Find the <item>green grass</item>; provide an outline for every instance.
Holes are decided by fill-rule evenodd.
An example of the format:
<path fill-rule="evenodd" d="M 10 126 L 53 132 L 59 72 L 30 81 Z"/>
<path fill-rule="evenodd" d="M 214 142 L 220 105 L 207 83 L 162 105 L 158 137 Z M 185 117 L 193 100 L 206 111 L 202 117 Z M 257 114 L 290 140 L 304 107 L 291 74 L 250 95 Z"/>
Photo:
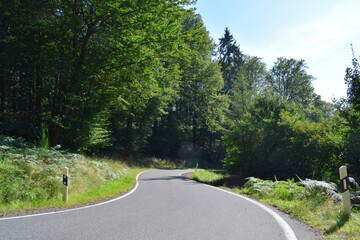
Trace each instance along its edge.
<path fill-rule="evenodd" d="M 98 202 L 114 198 L 130 190 L 134 187 L 136 180 L 136 175 L 145 169 L 158 168 L 162 169 L 167 168 L 182 168 L 195 167 L 194 161 L 173 161 L 156 158 L 149 158 L 138 161 L 131 159 L 124 160 L 103 158 L 86 157 L 82 155 L 57 150 L 49 147 L 47 137 L 46 128 L 42 127 L 41 142 L 36 145 L 26 142 L 20 138 L 17 139 L 2 135 L 0 137 L 0 217 L 10 216 L 14 214 L 26 214 L 47 209 L 71 208 Z M 69 200 L 67 204 L 62 201 L 62 170 L 65 166 L 69 168 Z"/>
<path fill-rule="evenodd" d="M 193 180 L 205 183 L 212 185 L 217 186 L 221 185 L 224 180 L 230 177 L 231 176 L 224 171 L 222 170 L 217 170 L 215 171 L 198 171 L 193 173 L 191 177 Z"/>
<path fill-rule="evenodd" d="M 262 179 L 249 178 L 247 183 L 243 187 L 229 189 L 237 193 L 251 197 L 265 203 L 276 207 L 282 211 L 289 213 L 293 217 L 304 222 L 317 229 L 322 233 L 325 239 L 360 239 L 360 211 L 354 209 L 349 217 L 343 214 L 341 202 L 335 202 L 328 197 L 325 187 L 322 190 L 321 187 L 313 188 L 307 187 L 302 184 L 297 183 L 293 181 L 281 181 L 277 182 L 261 180 Z M 229 176 L 226 172 L 220 171 L 198 171 L 192 177 L 192 179 L 213 185 L 214 182 L 225 181 Z"/>
<path fill-rule="evenodd" d="M 134 188 L 136 181 L 136 175 L 145 169 L 131 169 L 128 173 L 119 179 L 115 180 L 106 181 L 105 183 L 99 184 L 93 185 L 95 186 L 79 189 L 76 185 L 70 184 L 69 187 L 69 199 L 68 203 L 63 202 L 62 198 L 63 197 L 59 195 L 58 197 L 50 199 L 39 199 L 32 201 L 13 201 L 7 204 L 2 205 L 0 209 L 0 217 L 10 216 L 14 214 L 26 214 L 38 211 L 44 209 L 72 208 L 107 200 L 114 198 L 129 191 Z M 78 192 L 80 193 L 73 193 Z"/>
<path fill-rule="evenodd" d="M 48 208 L 70 208 L 94 202 L 101 201 L 113 198 L 130 190 L 134 187 L 136 175 L 144 169 L 136 167 L 129 167 L 129 165 L 121 161 L 102 158 L 89 158 L 81 155 L 53 149 L 47 149 L 42 146 L 38 147 L 23 140 L 0 135 L 0 217 L 8 216 L 13 214 L 26 213 Z M 69 201 L 66 205 L 62 200 L 62 170 L 65 166 L 69 168 Z"/>
<path fill-rule="evenodd" d="M 30 202 L 14 201 L 9 204 L 2 206 L 0 210 L 0 216 L 5 217 L 8 215 L 29 213 L 33 212 L 37 210 L 57 208 L 72 208 L 107 200 L 114 198 L 129 191 L 134 188 L 136 180 L 136 175 L 144 170 L 141 169 L 132 169 L 127 175 L 120 179 L 116 180 L 109 181 L 105 183 L 100 185 L 96 188 L 86 191 L 83 193 L 73 195 L 69 194 L 69 199 L 68 203 L 63 202 L 61 197 L 55 198 L 54 199 L 38 200 Z M 71 189 L 71 184 L 68 188 Z"/>

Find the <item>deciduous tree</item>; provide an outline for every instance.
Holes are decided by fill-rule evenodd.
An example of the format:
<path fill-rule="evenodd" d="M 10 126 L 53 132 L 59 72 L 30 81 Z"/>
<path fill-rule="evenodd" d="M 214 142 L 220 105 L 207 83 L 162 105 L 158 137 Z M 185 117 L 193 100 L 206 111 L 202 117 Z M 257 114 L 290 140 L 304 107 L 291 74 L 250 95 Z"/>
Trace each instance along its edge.
<path fill-rule="evenodd" d="M 309 104 L 313 101 L 314 97 L 314 90 L 311 82 L 315 79 L 305 71 L 307 67 L 304 60 L 288 59 L 281 57 L 277 59 L 274 65 L 270 70 L 267 80 L 269 85 L 273 88 L 275 94 L 281 99 L 285 101 L 292 101 L 296 103 Z"/>

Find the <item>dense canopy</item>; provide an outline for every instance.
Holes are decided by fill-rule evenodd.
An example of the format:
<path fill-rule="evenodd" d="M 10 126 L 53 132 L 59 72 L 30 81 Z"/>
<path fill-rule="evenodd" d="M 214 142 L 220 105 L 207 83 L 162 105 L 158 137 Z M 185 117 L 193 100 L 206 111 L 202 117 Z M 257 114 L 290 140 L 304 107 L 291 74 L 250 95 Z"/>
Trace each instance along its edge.
<path fill-rule="evenodd" d="M 200 159 L 224 164 L 230 171 L 246 176 L 271 177 L 275 175 L 285 178 L 296 176 L 322 178 L 334 178 L 340 165 L 347 164 L 359 174 L 360 164 L 357 158 L 359 151 L 359 64 L 354 57 L 353 67 L 346 70 L 345 80 L 348 85 L 348 99 L 329 104 L 323 101 L 313 90 L 312 81 L 316 79 L 307 73 L 305 60 L 287 59 L 281 56 L 269 70 L 260 57 L 244 54 L 227 27 L 217 43 L 210 37 L 200 16 L 191 7 L 194 1 L 186 0 L 117 0 L 101 1 L 64 0 L 26 1 L 10 0 L 0 2 L 0 134 L 19 137 L 48 146 L 60 145 L 66 149 L 94 154 L 114 153 L 126 157 L 154 156 L 173 159 Z"/>

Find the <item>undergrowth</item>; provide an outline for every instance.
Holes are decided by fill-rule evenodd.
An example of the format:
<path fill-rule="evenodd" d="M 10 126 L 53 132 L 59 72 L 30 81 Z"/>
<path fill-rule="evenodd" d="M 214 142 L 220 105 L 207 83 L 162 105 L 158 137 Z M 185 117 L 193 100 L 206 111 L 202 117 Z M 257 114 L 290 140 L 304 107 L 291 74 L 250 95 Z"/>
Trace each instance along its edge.
<path fill-rule="evenodd" d="M 16 139 L 9 137 L 0 135 L 0 211 L 0 215 L 6 215 L 6 212 L 13 212 L 17 209 L 26 208 L 36 208 L 47 207 L 49 204 L 53 206 L 61 205 L 62 187 L 62 169 L 67 166 L 70 172 L 69 187 L 70 205 L 73 204 L 85 203 L 85 201 L 95 201 L 101 198 L 108 198 L 111 192 L 118 194 L 124 192 L 109 189 L 103 192 L 107 185 L 118 184 L 123 181 L 129 181 L 128 177 L 133 178 L 132 183 L 122 188 L 127 191 L 133 187 L 135 180 L 135 176 L 140 170 L 136 168 L 131 168 L 122 162 L 113 160 L 96 158 L 88 158 L 82 155 L 54 149 L 47 149 L 42 145 L 38 147 L 20 138 Z"/>

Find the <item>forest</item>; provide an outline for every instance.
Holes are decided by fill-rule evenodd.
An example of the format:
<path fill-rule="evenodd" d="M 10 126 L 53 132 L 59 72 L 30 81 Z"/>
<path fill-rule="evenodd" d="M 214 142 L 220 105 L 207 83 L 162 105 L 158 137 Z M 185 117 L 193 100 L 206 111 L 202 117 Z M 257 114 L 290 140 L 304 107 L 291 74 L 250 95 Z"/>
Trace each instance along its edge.
<path fill-rule="evenodd" d="M 296 177 L 329 180 L 338 179 L 338 167 L 347 164 L 349 173 L 360 178 L 360 68 L 357 58 L 353 55 L 352 66 L 344 70 L 344 82 L 348 88 L 346 99 L 335 100 L 331 103 L 325 102 L 316 94 L 312 85 L 316 78 L 308 74 L 306 60 L 288 59 L 280 56 L 272 66 L 267 66 L 260 57 L 244 53 L 228 28 L 216 39 L 211 38 L 200 16 L 192 7 L 195 1 L 189 0 L 93 0 L 89 1 L 75 0 L 9 0 L 0 2 L 0 134 L 25 139 L 31 142 L 92 155 L 109 155 L 140 159 L 150 156 L 173 160 L 186 159 L 201 160 L 220 164 L 233 173 L 246 177 L 250 176 L 285 179 Z"/>

